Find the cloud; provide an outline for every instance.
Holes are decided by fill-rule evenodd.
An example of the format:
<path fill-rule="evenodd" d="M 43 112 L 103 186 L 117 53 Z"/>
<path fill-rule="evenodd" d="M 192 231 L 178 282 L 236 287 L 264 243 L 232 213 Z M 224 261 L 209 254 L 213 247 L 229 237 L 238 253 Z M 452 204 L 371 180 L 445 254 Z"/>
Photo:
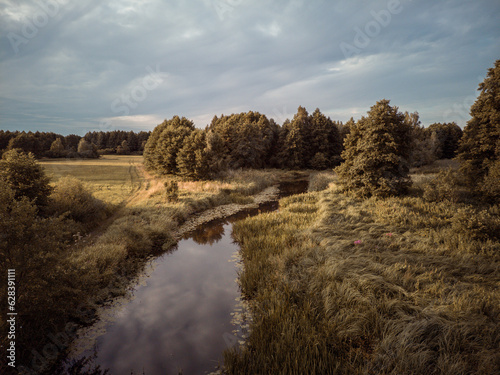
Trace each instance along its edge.
<path fill-rule="evenodd" d="M 402 108 L 419 112 L 424 124 L 443 120 L 443 116 L 476 91 L 479 76 L 483 78 L 500 53 L 500 31 L 497 24 L 500 13 L 500 4 L 493 0 L 440 2 L 400 0 L 397 13 L 390 13 L 390 21 L 385 22 L 383 16 L 389 9 L 389 1 L 362 2 L 296 1 L 201 0 L 186 2 L 181 0 L 109 1 L 86 0 L 79 3 L 60 0 L 23 1 L 21 5 L 11 0 L 4 0 L 0 5 L 0 125 L 2 129 L 48 130 L 82 134 L 99 126 L 102 119 L 120 118 L 112 122 L 128 129 L 152 129 L 157 123 L 149 122 L 178 115 L 195 119 L 197 127 L 204 127 L 214 115 L 237 111 L 258 110 L 272 117 L 285 107 L 292 115 L 299 105 L 304 105 L 311 111 L 318 107 L 334 119 L 345 121 L 361 108 L 366 112 L 375 101 L 385 97 Z M 160 67 L 163 81 L 141 101 L 135 101 L 126 116 L 113 110 L 114 100 L 131 93 L 147 75 L 147 67 Z M 355 45 L 357 30 L 370 31 L 369 41 L 352 56 L 345 57 L 340 43 Z M 455 113 L 452 117 L 463 126 L 468 119 Z M 29 39 L 25 32 L 31 23 L 37 30 Z M 15 45 L 8 36 L 16 35 L 26 40 Z M 46 11 L 47 5 L 58 11 Z"/>

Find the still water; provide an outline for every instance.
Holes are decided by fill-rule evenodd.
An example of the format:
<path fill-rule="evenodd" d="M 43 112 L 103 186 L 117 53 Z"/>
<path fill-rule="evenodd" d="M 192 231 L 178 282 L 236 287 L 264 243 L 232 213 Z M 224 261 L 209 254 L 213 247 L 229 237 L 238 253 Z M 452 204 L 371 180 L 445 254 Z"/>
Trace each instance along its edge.
<path fill-rule="evenodd" d="M 270 202 L 257 209 L 242 212 L 225 219 L 212 221 L 199 227 L 180 241 L 174 250 L 155 259 L 147 278 L 132 291 L 133 298 L 114 310 L 112 319 L 106 322 L 101 335 L 93 339 L 93 350 L 87 350 L 84 355 L 95 355 L 95 363 L 110 371 L 111 375 L 132 374 L 160 375 L 173 374 L 207 374 L 216 370 L 222 363 L 222 352 L 235 342 L 233 333 L 236 327 L 230 322 L 235 311 L 241 308 L 239 287 L 236 280 L 238 271 L 237 256 L 240 247 L 232 239 L 232 223 L 245 217 L 278 208 L 278 202 Z M 308 182 L 280 186 L 282 196 L 305 191 Z"/>

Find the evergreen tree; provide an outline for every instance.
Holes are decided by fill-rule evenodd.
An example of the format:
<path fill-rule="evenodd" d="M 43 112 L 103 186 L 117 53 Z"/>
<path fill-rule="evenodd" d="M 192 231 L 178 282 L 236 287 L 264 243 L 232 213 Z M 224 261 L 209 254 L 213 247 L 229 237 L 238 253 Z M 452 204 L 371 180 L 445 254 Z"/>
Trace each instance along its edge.
<path fill-rule="evenodd" d="M 207 146 L 206 132 L 198 129 L 196 129 L 185 139 L 184 144 L 177 156 L 177 163 L 180 175 L 190 178 L 199 179 L 204 179 L 208 178 L 210 173 L 209 160 L 209 154 Z"/>
<path fill-rule="evenodd" d="M 418 112 L 412 113 L 405 112 L 405 120 L 411 130 L 411 143 L 409 160 L 410 166 L 415 167 L 426 165 L 431 163 L 436 159 L 435 154 L 435 148 L 434 143 L 429 136 L 429 132 L 421 124 Z"/>
<path fill-rule="evenodd" d="M 480 93 L 474 104 L 471 107 L 470 113 L 472 117 L 467 123 L 460 142 L 458 158 L 461 162 L 461 170 L 465 175 L 468 185 L 472 188 L 482 184 L 484 179 L 489 173 L 490 168 L 500 159 L 500 60 L 497 60 L 494 67 L 489 69 L 485 80 L 480 84 L 478 89 Z"/>
<path fill-rule="evenodd" d="M 0 179 L 6 182 L 10 188 L 15 192 L 15 199 L 19 200 L 23 197 L 27 198 L 35 204 L 39 206 L 46 205 L 48 197 L 52 190 L 49 184 L 49 179 L 45 174 L 43 167 L 37 163 L 35 156 L 31 153 L 27 154 L 16 149 L 4 153 L 0 162 Z"/>
<path fill-rule="evenodd" d="M 388 100 L 383 99 L 372 106 L 367 117 L 363 117 L 350 129 L 350 133 L 346 138 L 342 155 L 345 162 L 336 169 L 341 183 L 347 191 L 363 197 L 374 195 L 381 196 L 398 195 L 404 193 L 410 185 L 408 161 L 409 157 L 411 128 L 405 120 L 405 115 L 399 112 L 397 107 L 391 107 Z"/>
<path fill-rule="evenodd" d="M 313 156 L 311 153 L 311 149 L 307 146 L 310 139 L 310 119 L 306 109 L 300 106 L 292 121 L 285 121 L 283 125 L 283 131 L 282 136 L 283 140 L 280 155 L 283 167 L 293 169 L 302 169 L 307 167 L 309 161 Z"/>
<path fill-rule="evenodd" d="M 340 136 L 337 128 L 331 119 L 322 114 L 318 108 L 317 108 L 310 117 L 309 124 L 310 122 L 310 136 L 307 144 L 309 149 L 308 154 L 310 158 L 308 164 L 310 168 L 317 169 L 325 169 L 340 164 L 340 156 L 342 149 Z"/>
<path fill-rule="evenodd" d="M 453 123 L 436 123 L 432 124 L 426 129 L 427 137 L 428 138 L 432 139 L 434 150 L 435 148 L 435 157 L 438 159 L 450 159 L 454 157 L 458 148 L 460 139 L 461 139 L 463 133 L 461 128 L 456 123 L 452 122 Z"/>

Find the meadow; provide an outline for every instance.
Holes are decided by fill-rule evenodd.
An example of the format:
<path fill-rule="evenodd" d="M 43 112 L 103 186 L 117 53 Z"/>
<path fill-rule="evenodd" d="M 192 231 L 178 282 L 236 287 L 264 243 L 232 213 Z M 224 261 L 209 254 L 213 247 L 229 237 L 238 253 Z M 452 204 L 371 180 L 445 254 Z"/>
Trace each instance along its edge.
<path fill-rule="evenodd" d="M 412 177 L 419 181 L 410 196 L 383 199 L 375 198 L 359 200 L 346 195 L 336 186 L 334 174 L 322 172 L 312 177 L 310 192 L 280 200 L 280 210 L 246 219 L 234 225 L 234 238 L 242 245 L 243 269 L 238 279 L 252 314 L 249 337 L 243 346 L 225 352 L 225 372 L 231 374 L 494 374 L 500 369 L 500 272 L 500 212 L 498 206 L 480 207 L 447 201 L 430 203 L 421 197 L 426 184 L 424 176 L 429 178 L 443 166 L 437 163 L 434 167 L 416 171 Z"/>
<path fill-rule="evenodd" d="M 68 176 L 76 178 L 86 183 L 86 184 L 95 197 L 108 203 L 115 204 L 119 204 L 130 197 L 131 194 L 141 189 L 145 181 L 144 177 L 138 170 L 142 165 L 142 156 L 108 155 L 104 155 L 97 159 L 44 159 L 39 162 L 45 169 L 47 174 L 51 179 L 53 184 L 57 184 L 57 182 L 60 178 Z"/>

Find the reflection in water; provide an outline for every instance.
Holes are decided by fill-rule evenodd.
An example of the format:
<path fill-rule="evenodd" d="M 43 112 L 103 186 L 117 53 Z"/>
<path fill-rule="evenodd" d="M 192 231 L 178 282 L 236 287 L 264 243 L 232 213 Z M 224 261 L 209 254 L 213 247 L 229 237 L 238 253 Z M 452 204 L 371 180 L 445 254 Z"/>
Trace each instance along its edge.
<path fill-rule="evenodd" d="M 237 282 L 237 270 L 234 261 L 239 249 L 231 238 L 232 222 L 267 211 L 278 209 L 278 202 L 270 202 L 255 209 L 244 211 L 225 219 L 215 220 L 196 229 L 179 242 L 177 250 L 163 255 L 153 261 L 153 271 L 143 284 L 137 286 L 133 293 L 134 298 L 117 311 L 112 321 L 106 324 L 105 333 L 90 344 L 95 346 L 97 356 L 95 362 L 103 368 L 109 368 L 111 374 L 118 375 L 131 373 L 151 375 L 162 374 L 204 374 L 215 370 L 222 360 L 222 354 L 229 344 L 227 339 L 235 329 L 231 322 L 231 316 L 241 315 L 240 293 Z M 291 193 L 302 192 L 307 187 L 307 183 L 298 190 Z M 91 355 L 93 351 L 88 349 L 83 355 Z"/>
<path fill-rule="evenodd" d="M 218 225 L 218 229 L 213 231 L 219 239 L 216 246 L 200 245 L 193 239 L 185 239 L 179 242 L 178 251 L 157 258 L 154 270 L 147 280 L 147 284 L 141 286 L 134 291 L 135 298 L 116 314 L 115 320 L 107 325 L 105 334 L 97 338 L 97 354 L 96 363 L 103 368 L 109 368 L 112 374 L 128 374 L 132 371 L 137 374 L 176 374 L 181 370 L 186 374 L 201 374 L 214 370 L 221 360 L 221 354 L 225 348 L 224 333 L 231 332 L 232 328 L 230 321 L 232 312 L 239 294 L 235 281 L 237 274 L 233 265 L 228 266 L 228 261 L 238 248 L 227 233 L 231 233 L 231 224 Z M 204 240 L 211 242 L 216 241 L 204 236 Z"/>

